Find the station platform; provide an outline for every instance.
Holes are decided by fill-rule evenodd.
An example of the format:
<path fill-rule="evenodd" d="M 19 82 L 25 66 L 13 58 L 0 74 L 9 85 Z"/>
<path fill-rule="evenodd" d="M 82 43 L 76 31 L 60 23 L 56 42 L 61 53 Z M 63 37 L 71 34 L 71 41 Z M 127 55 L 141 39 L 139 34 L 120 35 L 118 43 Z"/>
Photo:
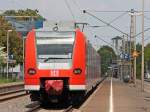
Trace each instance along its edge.
<path fill-rule="evenodd" d="M 120 80 L 113 78 L 107 78 L 96 90 L 81 107 L 80 110 L 82 112 L 150 112 L 150 93 L 146 92 L 141 92 L 140 88 L 137 85 L 136 88 L 133 84 L 121 82 Z"/>

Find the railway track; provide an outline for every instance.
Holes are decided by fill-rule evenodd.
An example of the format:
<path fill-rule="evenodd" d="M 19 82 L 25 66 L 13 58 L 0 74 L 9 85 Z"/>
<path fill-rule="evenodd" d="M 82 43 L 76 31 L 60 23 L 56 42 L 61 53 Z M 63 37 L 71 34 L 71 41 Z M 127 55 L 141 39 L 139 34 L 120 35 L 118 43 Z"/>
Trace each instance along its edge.
<path fill-rule="evenodd" d="M 146 80 L 144 82 L 144 91 L 150 93 L 150 82 Z M 136 80 L 137 84 L 137 87 L 140 88 L 141 88 L 141 80 L 136 79 L 138 80 Z"/>
<path fill-rule="evenodd" d="M 146 79 L 143 81 L 148 82 L 150 83 L 150 79 Z"/>
<path fill-rule="evenodd" d="M 45 109 L 41 107 L 40 103 L 35 104 L 32 108 L 31 108 L 26 111 L 27 112 L 46 112 L 44 111 L 53 112 L 72 112 L 74 109 L 72 105 L 71 105 L 65 109 L 58 109 L 60 110 L 52 109 Z"/>
<path fill-rule="evenodd" d="M 84 105 L 83 104 L 90 96 L 96 89 L 101 83 L 102 85 L 102 83 L 106 78 L 105 76 L 97 85 L 93 91 L 92 89 L 91 93 L 90 91 L 88 95 L 87 93 L 87 95 L 83 101 L 81 102 L 76 106 L 71 105 L 64 109 L 55 108 L 55 109 L 50 108 L 46 109 L 43 108 L 39 102 L 36 102 L 28 105 L 27 108 L 31 108 L 26 111 L 27 112 L 74 112 L 72 111 L 77 110 L 81 107 L 80 106 Z"/>
<path fill-rule="evenodd" d="M 0 85 L 0 94 L 3 94 L 4 92 L 4 94 L 8 92 L 10 92 L 16 90 L 22 90 L 24 87 L 24 83 L 22 82 L 17 82 L 19 83 L 14 83 L 4 84 Z"/>
<path fill-rule="evenodd" d="M 62 112 L 72 112 L 74 109 L 72 105 L 70 106 L 66 109 Z"/>
<path fill-rule="evenodd" d="M 36 102 L 32 103 L 26 106 L 26 108 L 31 108 L 26 111 L 27 112 L 35 112 L 41 109 L 41 104 L 39 102 Z"/>
<path fill-rule="evenodd" d="M 6 94 L 4 93 L 0 95 L 0 103 L 5 101 L 9 100 L 20 97 L 27 95 L 28 95 L 24 90 L 20 90 L 20 92 L 18 89 L 17 91 L 7 92 Z"/>
<path fill-rule="evenodd" d="M 4 101 L 10 100 L 16 98 L 27 95 L 27 94 L 24 90 L 24 84 L 22 83 L 14 83 L 16 84 L 12 83 L 14 84 L 5 84 L 0 86 L 0 103 Z"/>

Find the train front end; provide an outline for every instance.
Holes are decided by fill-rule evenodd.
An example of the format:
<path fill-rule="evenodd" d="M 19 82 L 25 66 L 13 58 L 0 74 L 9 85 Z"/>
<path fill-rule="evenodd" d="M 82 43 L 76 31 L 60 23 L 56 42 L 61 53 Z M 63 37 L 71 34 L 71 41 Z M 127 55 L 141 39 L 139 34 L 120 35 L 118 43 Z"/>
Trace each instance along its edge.
<path fill-rule="evenodd" d="M 85 74 L 86 56 L 85 58 L 86 50 L 86 41 L 83 35 L 79 30 L 73 31 L 52 31 L 38 30 L 36 31 L 32 30 L 28 35 L 26 39 L 25 50 L 25 90 L 29 91 L 31 93 L 31 97 L 30 95 L 32 101 L 46 101 L 57 102 L 64 99 L 68 98 L 68 99 L 77 95 L 84 93 L 86 89 L 85 82 Z"/>

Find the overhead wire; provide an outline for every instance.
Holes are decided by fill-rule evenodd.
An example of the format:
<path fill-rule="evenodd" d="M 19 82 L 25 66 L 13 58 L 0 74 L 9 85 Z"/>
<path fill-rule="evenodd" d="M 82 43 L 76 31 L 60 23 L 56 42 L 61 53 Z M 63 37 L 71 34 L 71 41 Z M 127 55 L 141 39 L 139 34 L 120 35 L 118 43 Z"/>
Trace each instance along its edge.
<path fill-rule="evenodd" d="M 128 34 L 117 28 L 103 20 L 94 15 L 90 13 L 85 10 L 82 12 L 86 13 L 91 16 L 105 24 L 109 26 L 123 34 L 129 37 L 130 37 L 129 34 Z M 142 34 L 142 32 L 139 33 L 134 36 L 135 37 L 136 37 Z M 150 30 L 150 28 L 148 28 L 143 31 L 146 32 Z"/>
<path fill-rule="evenodd" d="M 123 13 L 112 20 L 107 24 L 111 24 L 122 17 L 128 13 L 129 12 L 125 12 Z M 105 25 L 101 26 L 94 26 L 98 28 L 99 27 L 105 27 L 109 25 Z"/>
<path fill-rule="evenodd" d="M 73 19 L 74 21 L 75 19 L 75 17 L 71 8 L 67 0 L 64 0 L 65 3 Z"/>
<path fill-rule="evenodd" d="M 110 24 L 114 22 L 122 17 L 128 13 L 129 12 L 123 12 L 122 14 L 115 18 L 111 21 L 108 23 Z"/>
<path fill-rule="evenodd" d="M 129 12 L 131 11 L 99 11 L 93 10 L 96 12 L 122 12 L 124 13 L 120 15 L 111 21 L 109 23 L 105 21 L 90 13 L 86 11 L 84 12 L 91 16 L 102 22 L 108 26 L 112 27 L 113 28 L 121 33 L 122 33 L 128 36 L 128 37 L 130 36 L 126 33 L 115 27 L 111 25 L 109 25 L 115 21 Z M 113 47 L 111 44 L 99 37 L 99 39 L 103 41 L 109 45 Z M 136 37 L 140 35 L 141 34 L 143 33 L 141 32 L 137 34 L 133 37 Z M 150 30 L 150 28 L 148 28 L 143 31 L 146 32 Z M 150 20 L 150 18 L 146 16 L 143 16 L 147 19 Z M 149 37 L 144 40 L 145 41 L 146 41 L 150 39 L 150 37 Z M 150 12 L 150 11 L 144 11 L 146 12 Z M 92 10 L 87 10 L 90 11 L 94 11 Z M 98 36 L 97 35 L 97 37 L 98 37 Z"/>
<path fill-rule="evenodd" d="M 101 40 L 106 43 L 113 48 L 114 46 L 110 43 L 106 41 L 100 37 L 96 35 L 95 34 L 95 38 L 97 38 Z"/>
<path fill-rule="evenodd" d="M 77 0 L 72 0 L 75 5 L 80 12 L 82 12 L 81 8 L 77 2 L 75 1 Z"/>
<path fill-rule="evenodd" d="M 90 30 L 93 36 L 95 34 L 93 30 Z M 102 41 L 108 44 L 109 45 L 110 43 L 108 44 L 108 42 L 102 39 Z M 91 28 L 91 27 L 88 27 L 88 28 Z M 96 35 L 95 35 L 96 36 Z M 95 37 L 96 38 L 96 37 Z M 100 38 L 100 37 L 99 37 Z M 112 46 L 111 47 L 112 47 Z"/>
<path fill-rule="evenodd" d="M 129 11 L 119 11 L 115 10 L 117 11 L 113 11 L 105 10 L 106 11 L 102 10 L 104 11 L 95 10 L 85 9 L 88 11 L 92 12 L 96 12 L 107 13 L 107 12 L 110 13 L 114 13 L 127 12 L 131 12 Z"/>
<path fill-rule="evenodd" d="M 138 36 L 142 34 L 142 32 L 139 32 L 139 33 L 133 36 L 133 37 L 140 38 Z M 144 19 L 145 18 L 148 20 L 150 20 L 150 18 L 144 15 Z M 148 28 L 143 31 L 146 32 L 150 30 L 150 28 Z"/>
<path fill-rule="evenodd" d="M 141 32 L 137 34 L 133 37 L 139 38 L 137 36 L 141 35 L 143 33 Z M 143 31 L 146 32 L 150 30 L 150 28 L 148 28 Z"/>
<path fill-rule="evenodd" d="M 143 40 L 146 41 L 150 39 L 150 36 L 146 38 Z"/>
<path fill-rule="evenodd" d="M 109 46 L 113 48 L 114 48 L 113 44 L 110 43 L 100 37 L 96 35 L 95 34 L 95 38 L 97 38 L 104 42 Z M 123 49 L 119 48 L 120 51 L 123 51 L 121 50 Z"/>
<path fill-rule="evenodd" d="M 118 28 L 117 28 L 105 21 L 99 18 L 93 14 L 90 14 L 92 13 L 85 11 L 87 10 L 83 10 L 83 13 L 85 13 L 91 16 L 105 24 L 116 30 L 121 33 L 129 37 L 129 35 Z"/>
<path fill-rule="evenodd" d="M 131 11 L 100 11 L 92 10 L 88 10 L 88 11 L 101 12 L 118 12 L 118 13 L 122 12 L 124 13 L 120 15 L 108 23 L 99 18 L 94 15 L 90 15 L 96 17 L 96 19 L 97 19 L 106 24 L 106 26 L 109 26 L 122 33 L 129 37 L 129 34 L 128 34 L 113 26 L 110 24 L 117 20 L 121 17 L 128 13 L 129 12 Z"/>
<path fill-rule="evenodd" d="M 105 44 L 113 48 L 114 49 L 115 49 L 112 43 L 111 43 L 107 41 L 102 38 L 100 38 L 104 36 L 99 37 L 101 36 L 99 36 L 95 35 L 95 38 L 99 39 L 105 43 L 107 43 Z M 119 48 L 120 51 L 123 51 L 121 50 L 123 49 Z M 92 30 L 92 32 L 93 32 L 93 31 Z"/>
<path fill-rule="evenodd" d="M 106 38 L 110 38 L 115 37 L 115 35 L 109 36 L 111 35 L 108 36 L 104 35 L 106 36 L 102 35 L 100 36 Z M 93 34 L 96 34 L 94 32 L 96 31 L 91 30 L 89 31 L 92 31 Z M 92 28 L 93 29 L 92 27 L 88 27 L 88 28 Z"/>
<path fill-rule="evenodd" d="M 93 12 L 106 13 L 114 13 L 127 12 L 132 12 L 127 10 L 126 11 L 124 10 L 120 11 L 122 10 L 113 10 L 115 11 L 107 10 L 97 10 L 85 9 L 88 11 Z M 138 12 L 143 12 L 141 11 L 135 11 Z M 146 12 L 150 12 L 150 11 L 143 11 Z"/>
<path fill-rule="evenodd" d="M 108 23 L 109 25 L 115 21 L 119 19 L 121 17 L 128 13 L 129 12 L 125 12 L 123 13 Z M 110 45 L 111 44 L 101 38 L 101 40 Z M 104 25 L 107 26 L 108 26 L 108 25 Z M 100 37 L 99 36 L 99 38 L 100 38 Z M 112 45 L 112 47 L 113 47 L 113 46 Z"/>

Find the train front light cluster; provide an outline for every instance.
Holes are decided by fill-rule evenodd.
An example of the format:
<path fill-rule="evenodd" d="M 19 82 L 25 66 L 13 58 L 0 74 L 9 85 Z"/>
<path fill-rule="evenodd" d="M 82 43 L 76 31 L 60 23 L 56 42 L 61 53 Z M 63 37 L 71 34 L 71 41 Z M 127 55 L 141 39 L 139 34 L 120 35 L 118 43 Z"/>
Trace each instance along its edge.
<path fill-rule="evenodd" d="M 79 68 L 75 68 L 73 71 L 74 74 L 81 74 L 82 72 L 83 71 Z"/>
<path fill-rule="evenodd" d="M 36 74 L 36 70 L 33 68 L 29 68 L 28 70 L 28 74 L 32 75 Z"/>

